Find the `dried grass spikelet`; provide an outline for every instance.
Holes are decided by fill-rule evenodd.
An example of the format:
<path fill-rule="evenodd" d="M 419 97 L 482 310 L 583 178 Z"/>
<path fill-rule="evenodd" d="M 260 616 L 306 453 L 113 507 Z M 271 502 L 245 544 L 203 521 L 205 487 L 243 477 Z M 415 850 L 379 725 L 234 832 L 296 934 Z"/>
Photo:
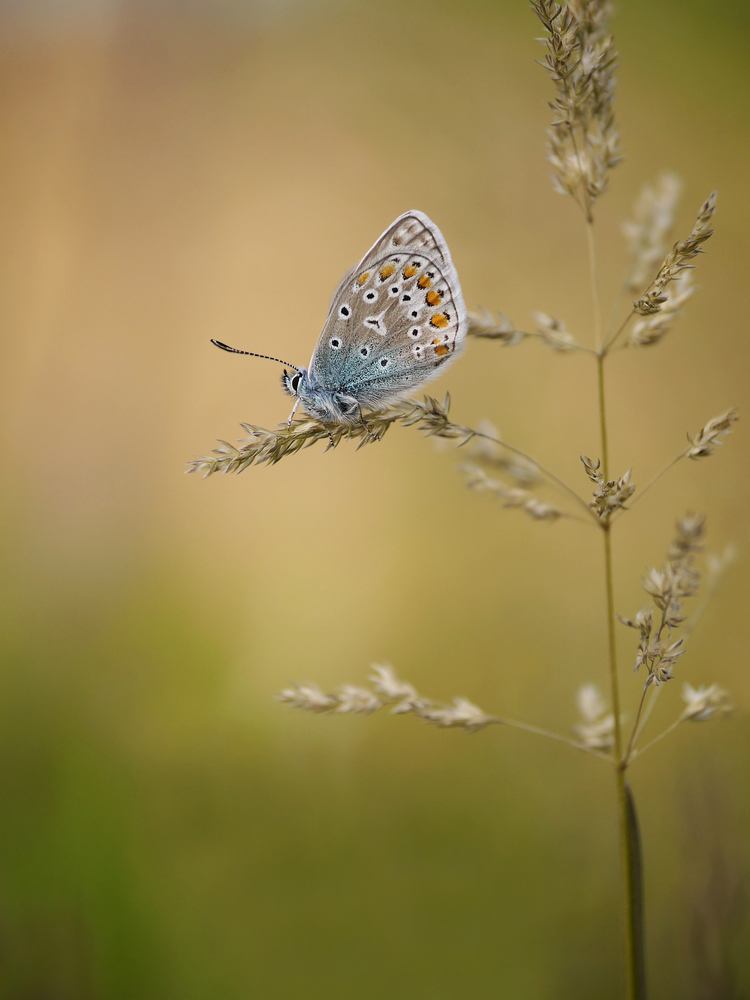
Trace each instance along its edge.
<path fill-rule="evenodd" d="M 655 313 L 644 317 L 635 322 L 624 343 L 626 347 L 632 347 L 651 346 L 659 342 L 669 330 L 674 320 L 678 318 L 681 313 L 681 308 L 684 304 L 694 293 L 696 289 L 692 279 L 692 270 L 687 270 L 663 291 L 663 299 L 660 310 Z"/>
<path fill-rule="evenodd" d="M 545 64 L 556 89 L 556 98 L 550 104 L 555 116 L 548 134 L 548 158 L 553 168 L 553 182 L 557 190 L 578 200 L 590 221 L 594 201 L 606 189 L 609 171 L 619 162 L 619 134 L 615 125 L 613 110 L 616 54 L 608 29 L 612 8 L 608 0 L 569 0 L 563 7 L 549 0 L 532 0 L 532 5 L 547 34 Z"/>
<path fill-rule="evenodd" d="M 476 732 L 490 724 L 498 721 L 495 717 L 489 716 L 478 707 L 467 699 L 460 697 L 456 697 L 451 705 L 441 706 L 427 706 L 414 708 L 414 713 L 425 721 L 442 728 L 462 728 L 469 732 Z"/>
<path fill-rule="evenodd" d="M 600 521 L 607 521 L 616 510 L 625 508 L 625 504 L 635 491 L 635 486 L 631 481 L 632 470 L 629 470 L 617 480 L 611 481 L 605 481 L 600 469 L 600 459 L 595 461 L 585 456 L 580 456 L 588 477 L 597 487 L 593 494 L 592 501 L 589 505 L 595 512 Z"/>
<path fill-rule="evenodd" d="M 348 713 L 369 714 L 381 708 L 383 703 L 368 689 L 344 683 L 338 690 L 338 704 L 336 711 L 344 714 Z"/>
<path fill-rule="evenodd" d="M 721 553 L 714 552 L 707 555 L 706 560 L 707 574 L 708 582 L 712 585 L 718 581 L 732 564 L 738 560 L 738 552 L 737 547 L 732 543 L 728 543 Z"/>
<path fill-rule="evenodd" d="M 466 698 L 456 697 L 451 705 L 442 705 L 420 695 L 411 684 L 400 679 L 390 665 L 374 665 L 369 679 L 374 683 L 375 691 L 388 702 L 394 703 L 390 714 L 413 714 L 425 721 L 443 728 L 462 728 L 469 732 L 475 732 L 492 723 L 498 723 L 500 720 L 483 712 L 480 708 Z"/>
<path fill-rule="evenodd" d="M 491 477 L 477 463 L 466 463 L 461 468 L 467 479 L 467 484 L 470 489 L 484 490 L 498 497 L 505 508 L 520 508 L 536 520 L 556 521 L 560 518 L 568 516 L 566 512 L 547 503 L 534 496 L 528 490 L 511 486 Z"/>
<path fill-rule="evenodd" d="M 583 721 L 574 727 L 575 732 L 583 745 L 591 749 L 603 751 L 612 751 L 614 744 L 615 722 L 614 715 L 610 712 L 597 687 L 592 684 L 585 684 L 579 690 L 577 696 L 577 705 Z"/>
<path fill-rule="evenodd" d="M 666 172 L 658 177 L 654 185 L 645 185 L 635 202 L 632 218 L 623 223 L 623 229 L 628 245 L 629 255 L 631 259 L 630 269 L 625 282 L 625 289 L 633 294 L 643 288 L 649 276 L 666 251 L 667 239 L 673 226 L 682 191 L 682 183 L 676 174 Z"/>
<path fill-rule="evenodd" d="M 200 458 L 188 463 L 188 472 L 201 472 L 205 478 L 217 473 L 238 473 L 255 464 L 274 464 L 287 456 L 319 442 L 335 447 L 345 440 L 359 440 L 358 447 L 380 440 L 395 422 L 408 426 L 417 425 L 425 434 L 464 443 L 474 435 L 474 431 L 449 420 L 450 397 L 447 393 L 443 403 L 427 395 L 423 401 L 409 400 L 397 403 L 382 413 L 366 414 L 365 422 L 353 426 L 325 425 L 310 417 L 295 421 L 288 427 L 284 425 L 273 431 L 258 426 L 245 423 L 240 424 L 248 436 L 237 447 L 223 440 L 210 456 Z"/>
<path fill-rule="evenodd" d="M 517 454 L 510 452 L 499 443 L 500 434 L 497 428 L 487 419 L 481 419 L 476 426 L 477 433 L 468 446 L 471 457 L 482 466 L 501 471 L 515 481 L 518 486 L 529 488 L 538 484 L 541 479 L 538 466 L 532 461 Z"/>
<path fill-rule="evenodd" d="M 402 714 L 413 713 L 423 706 L 430 704 L 418 694 L 414 686 L 398 677 L 390 664 L 374 664 L 372 668 L 373 672 L 368 679 L 372 682 L 376 692 L 380 695 L 385 702 L 392 704 L 391 714 Z"/>
<path fill-rule="evenodd" d="M 516 329 L 512 321 L 506 315 L 499 313 L 494 314 L 486 309 L 480 309 L 476 311 L 468 311 L 468 334 L 480 338 L 499 340 L 505 346 L 514 346 L 530 335 Z"/>
<path fill-rule="evenodd" d="M 404 405 L 410 408 L 411 412 L 406 412 L 398 418 L 405 426 L 417 425 L 427 436 L 436 436 L 440 438 L 457 441 L 463 445 L 475 435 L 473 430 L 451 421 L 448 416 L 450 407 L 450 396 L 447 392 L 444 400 L 441 404 L 435 397 L 425 396 L 423 403 L 411 401 Z"/>
<path fill-rule="evenodd" d="M 685 454 L 690 458 L 696 460 L 711 455 L 723 443 L 722 439 L 731 433 L 732 426 L 739 418 L 739 411 L 735 407 L 712 419 L 698 432 L 694 439 L 688 433 L 689 448 Z"/>
<path fill-rule="evenodd" d="M 298 708 L 317 713 L 325 713 L 335 710 L 339 702 L 335 695 L 325 693 L 317 685 L 310 683 L 294 684 L 275 695 L 278 700 Z"/>
<path fill-rule="evenodd" d="M 349 685 L 342 685 L 336 693 L 325 693 L 316 684 L 308 683 L 294 684 L 276 694 L 277 700 L 297 708 L 321 714 L 334 712 L 344 714 L 352 713 L 369 714 L 381 708 L 383 703 L 368 689 Z"/>
<path fill-rule="evenodd" d="M 578 345 L 572 335 L 566 330 L 564 322 L 541 312 L 534 312 L 533 317 L 537 333 L 543 342 L 554 349 L 562 352 L 575 349 Z"/>
<path fill-rule="evenodd" d="M 634 310 L 642 315 L 651 315 L 660 311 L 668 300 L 665 290 L 667 285 L 676 278 L 687 268 L 693 266 L 689 263 L 699 254 L 703 252 L 703 244 L 709 239 L 713 232 L 711 225 L 716 203 L 716 192 L 712 192 L 699 211 L 696 221 L 690 234 L 685 240 L 677 242 L 665 258 L 659 271 L 644 295 L 634 302 Z"/>
<path fill-rule="evenodd" d="M 581 349 L 562 321 L 541 312 L 534 313 L 532 317 L 537 328 L 533 331 L 522 331 L 517 329 L 512 321 L 502 313 L 493 313 L 486 309 L 469 312 L 469 334 L 479 338 L 498 340 L 505 346 L 514 346 L 529 338 L 536 338 L 555 350 L 562 351 Z"/>
<path fill-rule="evenodd" d="M 714 684 L 707 688 L 702 686 L 695 690 L 689 683 L 684 683 L 682 697 L 686 705 L 681 717 L 681 721 L 693 721 L 697 722 L 706 721 L 718 714 L 725 718 L 732 714 L 733 708 L 729 695 L 726 691 Z"/>
<path fill-rule="evenodd" d="M 419 695 L 413 685 L 400 679 L 390 665 L 374 665 L 369 679 L 374 685 L 375 693 L 364 687 L 344 684 L 333 694 L 327 694 L 314 684 L 294 684 L 275 695 L 278 700 L 291 706 L 320 714 L 370 714 L 387 705 L 391 705 L 391 715 L 412 714 L 427 722 L 442 728 L 461 728 L 468 732 L 475 732 L 493 723 L 501 723 L 500 719 L 488 715 L 467 699 L 457 696 L 450 705 L 443 705 Z"/>
<path fill-rule="evenodd" d="M 701 549 L 705 531 L 705 516 L 688 514 L 677 522 L 675 535 L 668 550 L 666 565 L 661 569 L 651 568 L 644 577 L 643 586 L 652 599 L 656 612 L 651 609 L 642 609 L 631 619 L 616 615 L 620 622 L 640 632 L 640 639 L 633 669 L 637 672 L 642 666 L 649 672 L 646 685 L 663 683 L 672 678 L 675 662 L 685 651 L 685 637 L 675 638 L 676 633 L 686 620 L 683 611 L 683 602 L 697 593 L 701 578 L 695 566 L 695 558 Z"/>

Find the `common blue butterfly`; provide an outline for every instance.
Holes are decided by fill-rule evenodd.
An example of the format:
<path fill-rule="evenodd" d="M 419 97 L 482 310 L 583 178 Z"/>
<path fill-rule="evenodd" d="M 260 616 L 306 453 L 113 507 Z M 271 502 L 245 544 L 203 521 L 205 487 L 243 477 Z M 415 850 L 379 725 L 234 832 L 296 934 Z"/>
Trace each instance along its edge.
<path fill-rule="evenodd" d="M 283 389 L 296 399 L 289 423 L 300 403 L 309 414 L 327 425 L 352 425 L 364 422 L 365 413 L 381 411 L 438 375 L 460 353 L 467 331 L 467 315 L 457 274 L 446 243 L 438 227 L 424 214 L 413 209 L 397 218 L 342 281 L 332 299 L 329 312 L 307 369 L 297 367 L 279 359 L 232 348 L 216 340 L 211 341 L 222 350 L 275 360 L 292 370 L 282 375 Z"/>

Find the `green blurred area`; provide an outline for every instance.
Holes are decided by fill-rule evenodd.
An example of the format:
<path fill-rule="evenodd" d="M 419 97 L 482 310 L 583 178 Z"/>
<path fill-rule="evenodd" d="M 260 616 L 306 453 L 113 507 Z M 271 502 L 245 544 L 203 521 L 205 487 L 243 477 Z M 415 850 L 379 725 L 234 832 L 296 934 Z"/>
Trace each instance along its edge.
<path fill-rule="evenodd" d="M 569 733 L 581 683 L 606 683 L 601 551 L 598 537 L 579 523 L 537 524 L 463 489 L 455 455 L 399 427 L 376 447 L 313 450 L 235 478 L 183 477 L 185 461 L 240 433 L 239 420 L 272 426 L 289 412 L 273 366 L 216 352 L 209 337 L 306 364 L 338 279 L 395 216 L 413 206 L 435 218 L 450 244 L 468 304 L 500 309 L 524 328 L 537 308 L 561 317 L 581 342 L 591 342 L 585 234 L 573 206 L 552 192 L 543 150 L 551 87 L 539 66 L 538 25 L 524 3 L 118 3 L 78 8 L 28 2 L 0 11 L 4 350 L 2 385 L 5 460 L 0 707 L 0 995 L 25 1000 L 240 997 L 615 997 L 620 976 L 620 894 L 614 792 L 606 765 L 515 731 L 437 732 L 408 717 L 326 718 L 289 711 L 271 698 L 288 680 L 363 683 L 372 662 L 388 660 L 425 695 L 444 700 L 463 694 L 488 710 Z M 686 233 L 709 190 L 719 189 L 716 231 L 696 274 L 702 289 L 662 345 L 611 359 L 610 410 L 614 468 L 644 484 L 709 417 L 748 401 L 747 277 L 749 80 L 746 6 L 637 2 L 618 11 L 618 113 L 626 158 L 600 205 L 598 233 L 604 301 L 613 300 L 626 261 L 619 227 L 641 185 L 669 167 L 686 182 L 677 234 Z M 712 961 L 726 998 L 750 988 L 746 910 L 732 903 L 748 874 L 748 456 L 744 424 L 713 459 L 676 469 L 616 530 L 617 606 L 626 615 L 642 607 L 641 572 L 663 560 L 675 518 L 687 510 L 708 511 L 711 550 L 735 543 L 739 552 L 649 723 L 654 736 L 678 714 L 681 680 L 728 687 L 739 709 L 732 722 L 682 727 L 632 769 L 645 843 L 650 968 L 655 997 L 705 998 Z M 471 425 L 486 415 L 514 442 L 584 491 L 579 454 L 598 454 L 594 374 L 588 358 L 475 341 L 434 390 L 451 392 L 455 420 Z M 640 687 L 630 672 L 634 641 L 622 629 L 621 659 L 626 711 L 632 719 Z"/>

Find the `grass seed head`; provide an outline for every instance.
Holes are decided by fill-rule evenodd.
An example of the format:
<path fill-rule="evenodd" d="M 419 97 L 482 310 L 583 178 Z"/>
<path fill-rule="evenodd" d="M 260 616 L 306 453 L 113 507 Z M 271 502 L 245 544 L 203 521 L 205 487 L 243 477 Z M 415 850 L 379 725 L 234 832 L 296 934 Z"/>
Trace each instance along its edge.
<path fill-rule="evenodd" d="M 668 284 L 674 280 L 687 268 L 694 266 L 690 263 L 698 254 L 703 253 L 703 244 L 709 239 L 713 232 L 711 225 L 716 203 L 716 192 L 712 192 L 699 211 L 696 221 L 688 238 L 675 244 L 664 260 L 659 271 L 644 295 L 633 303 L 634 310 L 642 315 L 651 315 L 660 311 L 669 300 L 665 290 Z"/>
<path fill-rule="evenodd" d="M 615 85 L 616 52 L 608 30 L 612 7 L 608 0 L 570 0 L 562 6 L 550 0 L 532 0 L 532 6 L 546 33 L 545 66 L 555 86 L 556 95 L 550 106 L 553 112 L 553 121 L 548 133 L 548 159 L 553 168 L 553 186 L 561 193 L 572 197 L 579 203 L 590 221 L 595 200 L 606 190 L 609 172 L 619 161 L 619 134 L 615 124 L 613 109 Z"/>
<path fill-rule="evenodd" d="M 700 722 L 709 720 L 717 714 L 726 718 L 732 713 L 733 709 L 728 693 L 714 684 L 707 688 L 703 686 L 695 689 L 688 683 L 684 683 L 682 697 L 686 706 L 680 718 L 684 721 Z"/>
<path fill-rule="evenodd" d="M 733 424 L 739 419 L 739 412 L 735 407 L 712 419 L 698 432 L 694 440 L 688 433 L 688 439 L 690 446 L 686 453 L 689 458 L 696 460 L 713 454 L 718 446 L 723 443 L 723 438 L 731 433 Z"/>
<path fill-rule="evenodd" d="M 516 329 L 512 321 L 506 316 L 500 313 L 494 314 L 485 308 L 468 312 L 468 334 L 480 338 L 499 340 L 505 346 L 515 346 L 529 335 Z"/>
<path fill-rule="evenodd" d="M 625 282 L 625 287 L 632 295 L 642 289 L 653 270 L 665 253 L 669 234 L 673 226 L 682 191 L 682 183 L 674 173 L 663 173 L 653 185 L 644 186 L 635 203 L 632 217 L 622 225 L 631 259 L 630 269 Z"/>
<path fill-rule="evenodd" d="M 576 733 L 582 744 L 588 748 L 608 752 L 614 747 L 614 716 L 609 710 L 597 687 L 592 684 L 584 684 L 577 693 L 577 705 L 583 721 L 574 727 Z"/>

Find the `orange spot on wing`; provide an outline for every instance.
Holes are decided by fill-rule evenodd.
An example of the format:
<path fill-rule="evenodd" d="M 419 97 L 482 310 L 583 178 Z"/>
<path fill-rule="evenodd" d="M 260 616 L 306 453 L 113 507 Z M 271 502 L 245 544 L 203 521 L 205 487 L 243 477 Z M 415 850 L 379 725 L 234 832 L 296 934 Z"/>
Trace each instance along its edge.
<path fill-rule="evenodd" d="M 388 263 L 382 267 L 379 272 L 381 280 L 384 281 L 392 275 L 395 271 L 395 267 L 392 263 Z"/>
<path fill-rule="evenodd" d="M 449 318 L 447 314 L 443 313 L 436 313 L 430 320 L 430 324 L 435 327 L 440 328 L 445 328 L 449 323 Z"/>
<path fill-rule="evenodd" d="M 370 272 L 365 272 L 358 277 L 357 282 L 360 286 L 364 285 L 370 276 Z"/>
<path fill-rule="evenodd" d="M 443 344 L 438 344 L 434 349 L 436 354 L 440 357 L 446 356 L 449 352 L 449 347 Z"/>
<path fill-rule="evenodd" d="M 429 288 L 432 283 L 431 279 L 429 278 L 427 274 L 424 274 L 419 278 L 418 283 L 419 287 L 424 288 Z"/>
<path fill-rule="evenodd" d="M 430 290 L 427 294 L 426 299 L 427 303 L 431 306 L 435 306 L 439 305 L 441 301 L 441 297 L 439 293 L 434 290 Z"/>
<path fill-rule="evenodd" d="M 403 274 L 404 278 L 408 279 L 414 276 L 418 271 L 418 267 L 412 265 L 408 265 L 408 266 L 404 268 Z"/>

